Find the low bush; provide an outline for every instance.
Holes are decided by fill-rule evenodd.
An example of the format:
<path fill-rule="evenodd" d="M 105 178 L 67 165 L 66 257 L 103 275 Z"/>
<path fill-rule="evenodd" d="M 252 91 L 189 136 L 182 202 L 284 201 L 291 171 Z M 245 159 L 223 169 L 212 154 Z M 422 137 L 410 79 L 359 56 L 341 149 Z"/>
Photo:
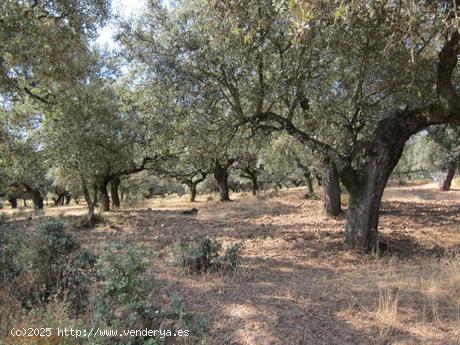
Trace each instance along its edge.
<path fill-rule="evenodd" d="M 181 340 L 186 344 L 198 344 L 203 338 L 206 332 L 206 323 L 202 320 L 196 321 L 192 314 L 186 311 L 182 300 L 176 296 L 172 296 L 170 308 L 161 307 L 161 302 L 155 293 L 153 279 L 146 277 L 146 259 L 149 255 L 146 251 L 134 246 L 123 247 L 112 243 L 102 253 L 97 263 L 98 273 L 101 286 L 98 293 L 94 297 L 94 301 L 90 304 L 95 305 L 94 318 L 99 325 L 104 326 L 131 329 L 186 329 L 190 330 L 190 336 Z M 135 344 L 150 345 L 168 343 L 167 339 L 156 337 L 128 337 L 120 339 L 108 339 L 104 340 L 111 344 L 124 344 L 128 345 Z"/>
<path fill-rule="evenodd" d="M 225 252 L 223 256 L 219 257 L 216 263 L 218 269 L 224 271 L 233 271 L 237 269 L 241 262 L 241 245 L 237 243 L 226 248 Z"/>
<path fill-rule="evenodd" d="M 222 248 L 221 244 L 216 241 L 206 237 L 200 237 L 192 241 L 184 240 L 179 245 L 179 249 L 177 254 L 176 263 L 191 273 L 213 272 L 220 271 L 226 272 L 235 270 L 240 265 L 240 256 L 241 248 L 240 244 L 234 244 L 226 249 L 224 255 L 218 255 Z"/>
<path fill-rule="evenodd" d="M 47 296 L 52 293 L 54 288 L 58 286 L 67 262 L 67 255 L 78 247 L 77 242 L 69 235 L 64 232 L 64 223 L 58 220 L 50 219 L 39 224 L 30 241 L 31 245 L 31 269 L 36 276 L 37 284 L 42 287 L 46 291 L 43 291 Z"/>
<path fill-rule="evenodd" d="M 79 244 L 69 235 L 64 230 L 64 225 L 61 221 L 50 219 L 38 224 L 33 232 L 27 236 L 16 230 L 2 218 L 0 222 L 0 233 L 2 244 L 1 249 L 6 253 L 0 257 L 0 267 L 7 275 L 8 280 L 14 279 L 13 283 L 16 288 L 11 291 L 24 308 L 30 309 L 38 305 L 45 305 L 55 296 L 66 299 L 75 314 L 85 309 L 87 305 L 86 299 L 94 272 L 94 266 L 96 259 L 94 254 L 84 251 L 77 251 Z"/>
<path fill-rule="evenodd" d="M 131 246 L 125 249 L 120 245 L 112 244 L 101 253 L 97 265 L 98 277 L 101 282 L 101 287 L 95 298 L 95 318 L 104 324 L 116 327 L 123 326 L 127 328 L 141 329 L 154 318 L 156 309 L 153 304 L 154 299 L 153 290 L 153 283 L 150 279 L 146 279 L 144 275 L 146 269 L 144 259 L 145 255 L 138 248 Z"/>
<path fill-rule="evenodd" d="M 90 292 L 90 287 L 96 279 L 96 268 L 95 266 L 97 259 L 96 255 L 88 251 L 81 251 L 72 257 L 63 268 L 61 281 L 59 282 L 58 293 L 64 297 L 70 304 L 75 315 L 75 316 L 82 312 L 86 311 L 88 308 L 87 300 Z"/>
<path fill-rule="evenodd" d="M 125 248 L 118 244 L 111 244 L 103 250 L 97 263 L 98 275 L 101 286 L 92 303 L 95 307 L 93 316 L 97 324 L 103 327 L 134 329 L 152 329 L 159 328 L 162 323 L 159 318 L 165 317 L 154 304 L 155 299 L 153 280 L 145 278 L 146 265 L 145 258 L 148 257 L 144 251 L 134 246 L 129 246 Z M 140 337 L 126 337 L 122 339 L 102 339 L 110 344 L 137 345 L 152 345 L 159 344 L 155 338 L 138 336 Z"/>
<path fill-rule="evenodd" d="M 35 344 L 52 345 L 79 345 L 81 344 L 96 345 L 96 343 L 91 341 L 86 342 L 82 342 L 82 339 L 70 336 L 58 336 L 58 328 L 63 329 L 80 329 L 84 328 L 80 320 L 71 319 L 70 313 L 71 307 L 69 303 L 60 299 L 52 298 L 46 306 L 38 306 L 24 313 L 18 323 L 14 325 L 15 329 L 27 329 L 37 330 L 42 334 L 48 336 L 36 336 L 32 337 L 24 336 L 11 336 L 8 331 L 9 337 L 6 344 L 25 345 Z M 48 334 L 47 329 L 49 329 Z"/>
<path fill-rule="evenodd" d="M 0 273 L 1 271 L 4 279 L 1 280 L 9 280 L 15 277 L 20 273 L 22 269 L 22 265 L 18 258 L 18 254 L 20 250 L 22 243 L 22 239 L 20 234 L 16 230 L 13 225 L 9 222 L 5 216 L 0 215 Z"/>

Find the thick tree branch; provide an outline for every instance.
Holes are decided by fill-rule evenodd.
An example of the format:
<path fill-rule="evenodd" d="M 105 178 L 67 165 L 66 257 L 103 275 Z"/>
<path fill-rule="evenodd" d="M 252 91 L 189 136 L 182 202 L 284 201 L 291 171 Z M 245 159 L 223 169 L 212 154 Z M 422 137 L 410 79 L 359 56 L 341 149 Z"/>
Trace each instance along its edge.
<path fill-rule="evenodd" d="M 256 115 L 254 120 L 256 125 L 260 122 L 268 121 L 272 121 L 277 123 L 281 125 L 283 129 L 287 131 L 291 135 L 298 139 L 302 143 L 307 146 L 314 151 L 321 151 L 325 155 L 329 157 L 335 161 L 338 166 L 345 164 L 345 159 L 339 155 L 339 153 L 331 146 L 312 137 L 303 131 L 299 129 L 288 119 L 284 117 L 273 112 L 265 112 Z"/>

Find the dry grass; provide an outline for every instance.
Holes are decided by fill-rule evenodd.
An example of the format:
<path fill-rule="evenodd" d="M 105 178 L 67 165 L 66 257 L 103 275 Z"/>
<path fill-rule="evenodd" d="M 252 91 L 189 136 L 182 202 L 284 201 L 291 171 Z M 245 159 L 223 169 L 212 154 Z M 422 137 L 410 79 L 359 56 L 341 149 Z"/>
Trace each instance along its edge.
<path fill-rule="evenodd" d="M 460 187 L 460 177 L 455 178 L 452 182 L 452 188 L 459 189 Z"/>
<path fill-rule="evenodd" d="M 188 309 L 210 321 L 210 345 L 245 344 L 252 345 L 295 344 L 460 344 L 460 259 L 457 253 L 460 247 L 460 191 L 441 193 L 429 186 L 390 187 L 385 194 L 380 223 L 381 238 L 391 246 L 386 256 L 365 255 L 349 250 L 343 241 L 343 219 L 326 219 L 322 212 L 322 200 L 302 200 L 303 189 L 281 190 L 279 197 L 272 197 L 267 193 L 257 197 L 236 195 L 233 202 L 206 201 L 208 196 L 201 196 L 193 206 L 200 210 L 198 217 L 184 215 L 179 211 L 192 207 L 186 196 L 158 199 L 105 214 L 106 224 L 93 230 L 79 230 L 77 235 L 86 247 L 96 249 L 106 242 L 137 243 L 153 249 L 155 253 L 148 272 L 156 282 L 159 296 L 168 296 L 172 291 L 182 296 Z M 198 276 L 185 274 L 171 263 L 175 244 L 180 238 L 206 235 L 226 244 L 243 242 L 242 267 L 234 275 L 208 274 Z M 66 218 L 85 211 L 73 206 L 64 209 Z M 52 209 L 54 216 L 60 211 Z"/>

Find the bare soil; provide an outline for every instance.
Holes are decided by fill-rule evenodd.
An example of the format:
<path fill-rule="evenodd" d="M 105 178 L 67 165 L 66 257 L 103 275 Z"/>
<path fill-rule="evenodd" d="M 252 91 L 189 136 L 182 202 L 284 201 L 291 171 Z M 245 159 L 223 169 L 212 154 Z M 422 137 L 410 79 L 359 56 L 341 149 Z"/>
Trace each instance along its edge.
<path fill-rule="evenodd" d="M 456 255 L 460 248 L 460 189 L 439 193 L 433 185 L 388 188 L 385 194 L 380 220 L 381 239 L 389 245 L 389 251 L 379 257 L 350 250 L 343 241 L 344 219 L 327 219 L 322 212 L 322 200 L 303 200 L 304 189 L 282 190 L 277 198 L 264 193 L 260 196 L 234 195 L 234 202 L 207 201 L 207 196 L 200 196 L 193 205 L 187 201 L 187 197 L 158 199 L 105 214 L 106 224 L 93 230 L 79 230 L 75 234 L 86 247 L 98 250 L 99 246 L 110 241 L 138 244 L 153 249 L 154 253 L 148 273 L 156 283 L 159 295 L 166 296 L 175 293 L 183 297 L 187 309 L 209 321 L 209 344 L 223 345 L 238 344 L 264 345 L 285 344 L 460 344 L 460 258 Z M 181 238 L 205 235 L 222 242 L 226 246 L 239 241 L 242 245 L 242 264 L 236 273 L 228 275 L 217 273 L 201 275 L 187 275 L 173 264 L 174 247 Z M 45 213 L 67 217 L 83 213 L 83 207 L 52 208 Z M 184 215 L 181 211 L 193 207 L 199 208 L 198 216 Z"/>

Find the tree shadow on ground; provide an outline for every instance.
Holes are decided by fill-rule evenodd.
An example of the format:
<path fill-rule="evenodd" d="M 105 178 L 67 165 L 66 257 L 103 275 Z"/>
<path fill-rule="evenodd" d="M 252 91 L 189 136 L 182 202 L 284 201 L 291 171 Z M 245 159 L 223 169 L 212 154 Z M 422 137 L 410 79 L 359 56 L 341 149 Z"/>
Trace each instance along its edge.
<path fill-rule="evenodd" d="M 408 217 L 412 218 L 415 224 L 437 223 L 438 224 L 443 223 L 458 224 L 460 213 L 460 205 L 444 205 L 436 203 L 422 203 L 400 202 L 384 202 L 380 214 L 382 216 L 390 215 L 388 216 Z"/>
<path fill-rule="evenodd" d="M 192 276 L 165 278 L 158 281 L 164 290 L 177 290 L 195 311 L 201 315 L 211 317 L 213 344 L 233 345 L 240 344 L 291 344 L 295 345 L 308 344 L 388 344 L 389 338 L 393 341 L 402 340 L 409 344 L 417 344 L 428 341 L 434 341 L 429 336 L 423 337 L 395 324 L 385 331 L 391 331 L 391 337 L 380 329 L 377 324 L 365 330 L 353 324 L 353 319 L 348 318 L 348 312 L 353 301 L 358 301 L 364 305 L 376 305 L 378 296 L 371 288 L 370 293 L 366 290 L 355 289 L 353 285 L 356 281 L 351 281 L 339 276 L 332 270 L 314 266 L 305 263 L 301 265 L 288 260 L 269 258 L 252 258 L 244 257 L 243 266 L 236 275 L 227 277 L 215 273 L 204 277 Z M 206 279 L 205 287 L 199 283 Z"/>

